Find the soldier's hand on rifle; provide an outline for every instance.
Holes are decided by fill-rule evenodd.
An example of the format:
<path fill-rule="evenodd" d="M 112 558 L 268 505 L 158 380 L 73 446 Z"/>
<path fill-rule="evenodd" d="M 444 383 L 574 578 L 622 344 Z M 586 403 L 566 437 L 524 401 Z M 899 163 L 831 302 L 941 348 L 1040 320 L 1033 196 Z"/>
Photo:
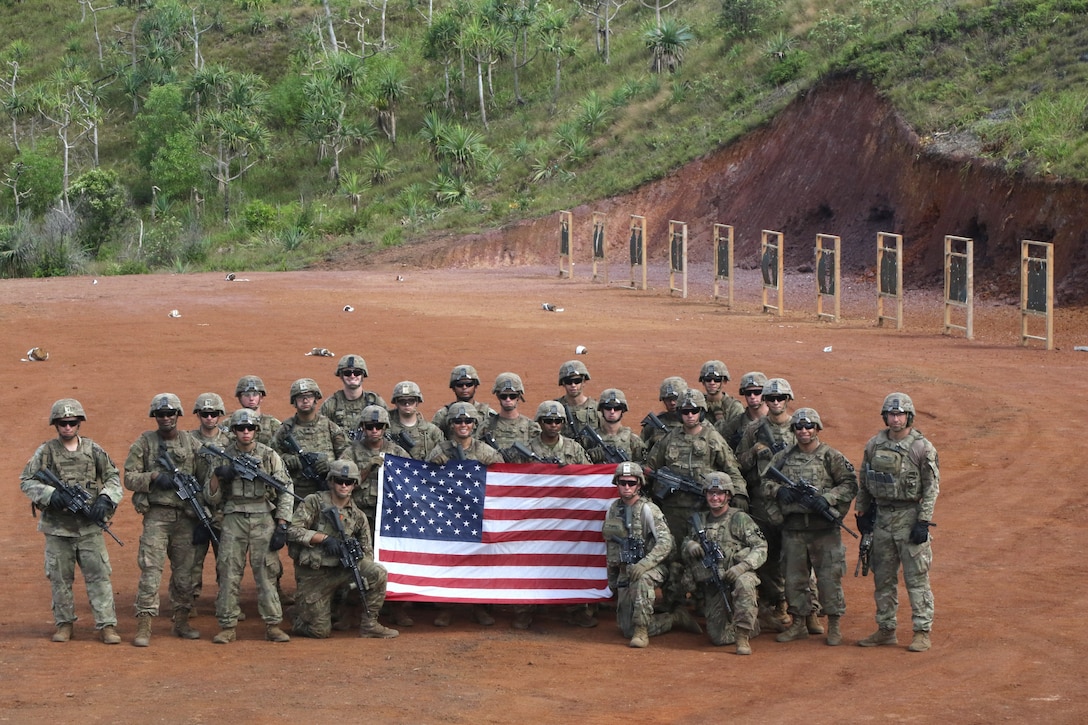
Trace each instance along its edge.
<path fill-rule="evenodd" d="M 796 504 L 800 497 L 797 491 L 791 487 L 783 485 L 778 490 L 776 494 L 776 498 L 780 504 L 785 505 Z"/>
<path fill-rule="evenodd" d="M 339 539 L 332 536 L 327 536 L 320 544 L 326 553 L 334 557 L 340 558 L 343 549 L 343 544 Z"/>
<path fill-rule="evenodd" d="M 918 520 L 912 527 L 909 536 L 910 544 L 919 545 L 926 542 L 929 538 L 928 528 L 935 525 L 930 522 L 922 520 Z"/>
<path fill-rule="evenodd" d="M 605 451 L 599 447 L 595 447 L 586 451 L 588 457 L 592 463 L 603 463 L 605 460 Z"/>
<path fill-rule="evenodd" d="M 192 546 L 202 546 L 209 543 L 211 540 L 211 534 L 209 530 L 206 526 L 198 524 L 194 529 L 191 539 Z"/>
<path fill-rule="evenodd" d="M 685 546 L 685 550 L 689 557 L 694 558 L 700 558 L 705 554 L 702 546 L 698 541 L 690 540 Z"/>
<path fill-rule="evenodd" d="M 773 453 L 769 447 L 762 443 L 756 442 L 753 447 L 756 457 L 762 460 L 768 460 L 772 457 Z"/>
<path fill-rule="evenodd" d="M 288 471 L 293 474 L 297 474 L 301 468 L 301 463 L 298 455 L 287 453 L 289 454 L 281 454 L 281 458 Z"/>
<path fill-rule="evenodd" d="M 858 530 L 863 534 L 868 534 L 873 532 L 874 528 L 874 517 L 870 515 L 872 509 L 867 513 L 861 514 L 855 511 L 855 518 Z"/>
<path fill-rule="evenodd" d="M 724 572 L 724 577 L 727 582 L 734 583 L 738 580 L 740 576 L 750 571 L 749 565 L 745 562 L 741 562 L 731 567 Z"/>
<path fill-rule="evenodd" d="M 629 580 L 633 582 L 638 580 L 649 571 L 653 567 L 643 561 L 640 561 L 630 566 L 629 566 L 627 571 Z"/>
<path fill-rule="evenodd" d="M 67 510 L 74 502 L 73 498 L 64 490 L 57 488 L 59 489 L 54 489 L 48 504 L 56 510 Z"/>
<path fill-rule="evenodd" d="M 322 455 L 314 461 L 313 468 L 320 476 L 325 477 L 329 473 L 330 464 L 327 458 L 323 455 Z"/>
<path fill-rule="evenodd" d="M 165 472 L 158 472 L 151 477 L 150 484 L 150 488 L 164 490 L 170 490 L 174 488 L 173 476 Z"/>
<path fill-rule="evenodd" d="M 811 509 L 815 512 L 823 514 L 831 510 L 831 505 L 823 495 L 812 495 L 806 502 Z"/>
<path fill-rule="evenodd" d="M 230 464 L 225 464 L 215 467 L 213 473 L 219 482 L 219 483 L 225 485 L 230 483 L 234 478 L 236 474 L 234 466 Z"/>
<path fill-rule="evenodd" d="M 115 506 L 111 500 L 105 495 L 99 495 L 91 507 L 90 515 L 93 520 L 100 523 L 105 523 L 108 518 L 114 513 Z"/>
<path fill-rule="evenodd" d="M 287 525 L 285 521 L 277 524 L 270 541 L 269 548 L 270 551 L 277 551 L 281 549 L 286 545 L 287 539 Z"/>

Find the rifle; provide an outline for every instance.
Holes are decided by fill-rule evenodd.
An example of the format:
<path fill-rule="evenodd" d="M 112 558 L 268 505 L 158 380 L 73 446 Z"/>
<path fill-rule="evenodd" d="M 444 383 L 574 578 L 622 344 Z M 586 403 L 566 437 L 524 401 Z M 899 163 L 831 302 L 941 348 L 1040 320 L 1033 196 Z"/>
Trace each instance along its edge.
<path fill-rule="evenodd" d="M 663 467 L 647 474 L 650 478 L 654 480 L 653 497 L 659 501 L 678 491 L 703 496 L 704 492 L 702 485 L 693 478 L 677 473 L 667 467 Z"/>
<path fill-rule="evenodd" d="M 566 425 L 572 437 L 577 435 L 577 422 L 564 396 L 564 398 L 559 399 L 565 412 L 566 421 Z"/>
<path fill-rule="evenodd" d="M 81 486 L 66 483 L 57 477 L 51 470 L 44 468 L 33 474 L 34 478 L 64 493 L 65 508 L 74 515 L 81 516 L 95 524 L 111 537 L 118 545 L 123 546 L 123 542 L 112 532 L 108 523 L 104 521 L 98 521 L 91 516 L 92 495 L 87 489 Z"/>
<path fill-rule="evenodd" d="M 207 508 L 200 500 L 202 488 L 194 476 L 179 470 L 165 446 L 160 443 L 159 456 L 156 462 L 165 469 L 172 476 L 176 492 L 180 499 L 189 503 L 198 521 L 209 533 L 212 540 L 218 545 L 219 540 L 215 531 L 213 520 Z"/>
<path fill-rule="evenodd" d="M 809 482 L 802 479 L 798 482 L 793 481 L 771 464 L 767 469 L 766 474 L 800 494 L 800 504 L 811 511 L 820 513 L 823 517 L 855 538 L 859 538 L 857 533 L 848 528 L 830 507 L 821 507 L 815 503 L 815 499 L 820 498 L 819 490 Z"/>
<path fill-rule="evenodd" d="M 537 454 L 521 441 L 516 441 L 512 444 L 512 448 L 523 457 L 538 463 L 561 464 L 558 458 L 554 457 L 542 457 Z"/>
<path fill-rule="evenodd" d="M 323 509 L 322 513 L 334 526 L 341 544 L 339 557 L 341 566 L 352 573 L 355 587 L 359 593 L 365 615 L 369 619 L 370 613 L 365 596 L 367 588 L 359 570 L 358 562 L 365 555 L 357 538 L 348 536 L 344 528 L 339 509 L 333 505 Z"/>
<path fill-rule="evenodd" d="M 283 443 L 289 452 L 299 458 L 302 476 L 306 479 L 317 485 L 318 490 L 325 490 L 327 486 L 326 478 L 317 471 L 316 462 L 322 457 L 318 453 L 304 451 L 294 436 L 292 431 L 283 436 Z"/>
<path fill-rule="evenodd" d="M 588 425 L 583 428 L 581 435 L 582 438 L 587 438 L 596 445 L 590 447 L 599 447 L 604 451 L 605 457 L 605 461 L 609 463 L 619 463 L 630 460 L 627 454 L 622 450 L 613 445 L 606 443 L 603 438 L 597 430 Z"/>
<path fill-rule="evenodd" d="M 651 411 L 642 419 L 641 423 L 642 427 L 651 426 L 663 433 L 668 433 L 669 429 L 659 417 L 655 413 Z"/>
<path fill-rule="evenodd" d="M 863 577 L 869 575 L 873 542 L 876 513 L 876 505 L 874 501 L 864 516 L 855 515 L 858 527 L 862 534 L 859 546 L 859 557 L 855 568 L 854 577 L 858 576 L 860 571 Z"/>
<path fill-rule="evenodd" d="M 610 539 L 620 547 L 619 560 L 622 565 L 631 566 L 646 556 L 645 542 L 641 539 L 631 535 L 632 527 L 632 512 L 631 507 L 625 505 L 625 524 L 628 535 L 625 539 L 614 534 Z M 628 586 L 630 582 L 618 584 L 620 588 Z"/>
<path fill-rule="evenodd" d="M 701 562 L 710 574 L 710 579 L 722 597 L 727 613 L 732 614 L 732 609 L 729 599 L 728 591 L 718 572 L 718 563 L 724 561 L 725 557 L 720 547 L 716 542 L 710 541 L 706 534 L 705 524 L 698 514 L 692 514 L 691 523 L 697 539 L 704 553 Z"/>
<path fill-rule="evenodd" d="M 384 436 L 387 441 L 400 445 L 405 451 L 410 453 L 412 449 L 416 446 L 416 442 L 408 435 L 404 429 L 400 430 L 395 438 L 387 429 L 387 430 Z"/>
<path fill-rule="evenodd" d="M 259 480 L 266 485 L 271 487 L 277 491 L 288 495 L 300 502 L 305 499 L 296 494 L 272 476 L 261 469 L 259 459 L 244 453 L 237 457 L 231 455 L 224 450 L 211 444 L 206 444 L 201 448 L 232 463 L 238 476 L 244 480 Z"/>
<path fill-rule="evenodd" d="M 767 446 L 770 450 L 772 455 L 785 449 L 787 444 L 783 441 L 778 441 L 775 437 L 769 423 L 767 416 L 761 418 L 756 431 L 756 436 L 757 440 Z"/>

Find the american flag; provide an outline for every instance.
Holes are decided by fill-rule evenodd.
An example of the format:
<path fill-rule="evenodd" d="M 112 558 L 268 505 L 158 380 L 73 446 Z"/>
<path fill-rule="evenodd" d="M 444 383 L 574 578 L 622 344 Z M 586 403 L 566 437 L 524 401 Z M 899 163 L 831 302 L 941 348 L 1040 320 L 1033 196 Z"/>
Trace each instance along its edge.
<path fill-rule="evenodd" d="M 375 557 L 388 571 L 387 600 L 398 601 L 497 603 L 579 603 L 608 598 L 605 546 L 601 531 L 606 510 L 617 494 L 611 480 L 615 467 L 608 465 L 494 464 L 488 467 L 475 461 L 451 461 L 443 466 L 387 455 L 379 479 L 380 505 L 376 521 Z"/>

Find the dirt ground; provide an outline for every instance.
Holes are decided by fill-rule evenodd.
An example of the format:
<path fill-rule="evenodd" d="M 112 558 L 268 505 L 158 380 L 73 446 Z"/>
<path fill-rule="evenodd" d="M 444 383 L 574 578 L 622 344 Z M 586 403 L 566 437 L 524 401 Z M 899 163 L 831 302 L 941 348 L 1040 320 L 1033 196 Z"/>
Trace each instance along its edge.
<path fill-rule="evenodd" d="M 378 722 L 611 722 L 628 717 L 648 722 L 1025 722 L 1083 722 L 1088 712 L 1083 655 L 1088 633 L 1078 619 L 1088 607 L 1080 549 L 1087 543 L 1081 468 L 1074 450 L 1076 402 L 1088 399 L 1087 354 L 1072 349 L 1088 343 L 1088 317 L 1082 309 L 1057 310 L 1057 351 L 1019 346 L 1017 308 L 990 302 L 976 308 L 975 341 L 941 334 L 940 299 L 929 293 L 909 291 L 902 332 L 875 326 L 875 297 L 866 282 L 851 281 L 841 323 L 817 322 L 810 278 L 789 277 L 785 317 L 761 314 L 758 282 L 742 274 L 732 311 L 709 298 L 709 283 L 693 284 L 688 300 L 668 296 L 664 278 L 646 293 L 589 281 L 582 266 L 575 280 L 558 280 L 552 268 L 420 270 L 391 266 L 369 271 L 241 274 L 235 283 L 216 275 L 4 280 L 0 285 L 0 384 L 4 403 L 0 509 L 0 720 L 15 722 L 211 722 L 324 721 L 368 715 Z M 754 657 L 741 658 L 695 634 L 672 633 L 653 639 L 648 650 L 629 650 L 607 611 L 595 630 L 579 630 L 542 616 L 528 632 L 513 631 L 505 611 L 492 629 L 477 627 L 464 612 L 448 630 L 431 627 L 429 612 L 417 608 L 417 624 L 393 641 L 361 640 L 346 632 L 326 641 L 264 642 L 250 574 L 243 583 L 243 607 L 251 614 L 231 646 L 212 646 L 214 572 L 209 560 L 196 642 L 172 638 L 166 618 L 157 619 L 150 649 L 131 647 L 140 522 L 126 495 L 113 527 L 126 546 L 108 541 L 123 645 L 108 648 L 93 639 L 84 589 L 77 582 L 77 638 L 67 645 L 51 643 L 50 591 L 43 574 L 43 543 L 16 480 L 33 448 L 54 434 L 46 420 L 50 403 L 68 395 L 82 400 L 90 416 L 81 432 L 102 444 L 120 466 L 137 434 L 151 427 L 145 407 L 156 392 L 176 392 L 187 406 L 206 389 L 229 396 L 241 374 L 259 373 L 272 391 L 265 410 L 286 418 L 290 381 L 310 375 L 333 393 L 335 360 L 303 355 L 313 347 L 364 354 L 370 369 L 369 387 L 385 396 L 403 378 L 421 383 L 427 415 L 449 400 L 447 371 L 458 363 L 474 363 L 488 387 L 499 371 L 514 370 L 525 378 L 529 409 L 559 393 L 555 373 L 580 344 L 588 348 L 589 394 L 620 386 L 631 400 L 630 424 L 656 406 L 660 379 L 678 373 L 693 381 L 705 359 L 725 359 L 735 380 L 753 368 L 790 380 L 801 404 L 818 408 L 826 424 L 823 439 L 859 463 L 863 445 L 881 426 L 879 407 L 886 392 L 909 391 L 920 410 L 916 422 L 941 452 L 942 488 L 935 515 L 933 584 L 937 609 L 931 652 L 909 655 L 909 608 L 900 606 L 900 646 L 865 650 L 853 644 L 874 630 L 872 579 L 852 577 L 857 545 L 849 539 L 844 647 L 828 648 L 819 637 L 782 645 L 766 634 L 753 641 Z M 34 345 L 51 353 L 45 363 L 20 362 Z M 564 312 L 542 311 L 544 301 Z"/>

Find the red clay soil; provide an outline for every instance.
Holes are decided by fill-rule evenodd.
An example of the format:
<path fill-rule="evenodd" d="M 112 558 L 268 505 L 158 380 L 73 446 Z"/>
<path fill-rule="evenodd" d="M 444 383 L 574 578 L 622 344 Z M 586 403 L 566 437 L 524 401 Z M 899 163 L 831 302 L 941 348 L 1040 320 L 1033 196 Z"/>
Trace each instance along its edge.
<path fill-rule="evenodd" d="M 0 286 L 0 376 L 4 405 L 0 541 L 4 550 L 0 594 L 0 711 L 5 721 L 28 723 L 351 721 L 398 722 L 753 722 L 1084 722 L 1088 710 L 1084 663 L 1086 506 L 1073 417 L 1088 394 L 1086 378 L 1088 320 L 1081 309 L 1058 309 L 1055 351 L 1019 346 L 1016 309 L 993 302 L 979 303 L 973 341 L 941 334 L 941 308 L 932 293 L 909 292 L 905 330 L 877 328 L 871 284 L 849 282 L 842 323 L 817 322 L 810 278 L 790 277 L 785 316 L 762 314 L 754 272 L 740 275 L 734 310 L 711 300 L 706 276 L 686 300 L 668 296 L 659 272 L 650 292 L 625 290 L 586 279 L 558 280 L 550 266 L 431 271 L 390 265 L 361 271 L 237 275 L 250 281 L 225 282 L 221 275 L 5 280 Z M 312 375 L 332 394 L 334 360 L 303 355 L 314 347 L 366 356 L 371 387 L 387 397 L 396 381 L 413 378 L 423 386 L 427 414 L 448 401 L 447 374 L 454 364 L 473 363 L 488 383 L 501 371 L 515 370 L 525 378 L 529 409 L 559 393 L 555 373 L 580 344 L 587 347 L 591 395 L 613 385 L 626 389 L 634 422 L 657 405 L 656 388 L 663 377 L 678 373 L 693 381 L 705 359 L 723 358 L 736 379 L 753 368 L 790 379 L 800 404 L 816 407 L 827 424 L 822 438 L 858 463 L 864 442 L 880 428 L 879 406 L 886 392 L 905 389 L 918 405 L 917 425 L 939 448 L 943 484 L 935 515 L 933 584 L 937 613 L 930 653 L 908 654 L 909 611 L 900 608 L 900 646 L 866 650 L 853 645 L 874 629 L 872 579 L 852 577 L 857 545 L 849 539 L 843 647 L 830 648 L 818 637 L 783 645 L 764 635 L 753 641 L 754 655 L 743 659 L 688 632 L 657 636 L 646 650 L 630 650 L 605 611 L 598 629 L 580 630 L 543 616 L 526 632 L 512 631 L 507 611 L 493 628 L 479 628 L 463 613 L 447 630 L 432 627 L 427 610 L 395 641 L 361 640 L 346 631 L 324 641 L 264 642 L 250 576 L 243 582 L 243 607 L 249 614 L 234 645 L 212 645 L 214 574 L 209 561 L 195 642 L 170 637 L 167 617 L 157 619 L 150 648 L 132 648 L 140 521 L 126 496 L 114 525 L 125 546 L 108 541 L 123 644 L 111 648 L 95 641 L 83 586 L 77 583 L 78 622 L 74 642 L 53 644 L 49 586 L 43 575 L 43 543 L 16 480 L 35 446 L 54 434 L 45 419 L 52 401 L 76 396 L 89 411 L 82 433 L 100 442 L 120 465 L 139 432 L 151 428 L 146 405 L 157 392 L 174 391 L 189 406 L 197 394 L 212 389 L 228 398 L 241 374 L 259 373 L 269 387 L 268 412 L 286 418 L 290 381 Z M 48 362 L 20 362 L 34 345 L 50 351 Z M 562 313 L 541 310 L 542 301 L 564 308 Z"/>

